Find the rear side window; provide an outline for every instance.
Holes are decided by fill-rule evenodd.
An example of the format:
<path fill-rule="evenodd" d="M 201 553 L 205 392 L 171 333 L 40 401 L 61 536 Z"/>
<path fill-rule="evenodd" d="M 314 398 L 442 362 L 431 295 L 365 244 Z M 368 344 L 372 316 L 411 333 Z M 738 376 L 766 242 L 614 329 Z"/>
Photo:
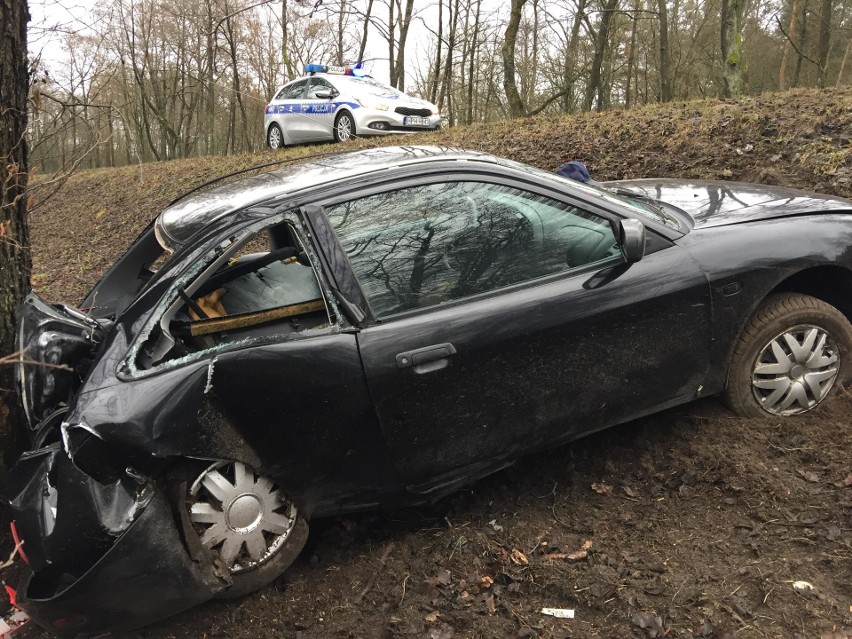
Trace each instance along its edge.
<path fill-rule="evenodd" d="M 609 222 L 603 218 L 540 195 L 505 186 L 479 182 L 446 182 L 388 192 L 327 207 L 327 213 L 339 236 L 366 296 L 378 317 L 430 306 L 494 290 L 617 257 L 620 251 Z"/>
<path fill-rule="evenodd" d="M 308 80 L 300 80 L 284 87 L 279 92 L 275 99 L 279 100 L 286 99 L 301 99 Z"/>

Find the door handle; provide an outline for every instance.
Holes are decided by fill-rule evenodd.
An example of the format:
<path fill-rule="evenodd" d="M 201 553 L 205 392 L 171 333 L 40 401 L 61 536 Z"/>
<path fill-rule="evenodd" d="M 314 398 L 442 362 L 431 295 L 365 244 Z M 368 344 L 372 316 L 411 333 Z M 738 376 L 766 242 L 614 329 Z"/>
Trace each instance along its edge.
<path fill-rule="evenodd" d="M 456 353 L 455 347 L 450 343 L 442 343 L 401 353 L 396 356 L 396 364 L 399 369 L 413 368 L 416 373 L 424 373 L 442 369 L 448 365 L 448 358 Z"/>

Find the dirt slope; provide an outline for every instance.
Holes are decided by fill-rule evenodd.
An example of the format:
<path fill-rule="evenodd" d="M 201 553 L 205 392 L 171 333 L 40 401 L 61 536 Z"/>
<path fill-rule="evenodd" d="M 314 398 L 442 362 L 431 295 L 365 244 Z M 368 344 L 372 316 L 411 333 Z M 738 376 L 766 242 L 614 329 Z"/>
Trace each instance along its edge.
<path fill-rule="evenodd" d="M 31 217 L 34 256 L 33 287 L 55 300 L 77 302 L 136 235 L 174 196 L 221 174 L 278 159 L 380 144 L 416 143 L 449 145 L 486 151 L 551 170 L 567 159 L 583 159 L 588 165 L 593 177 L 600 180 L 660 176 L 728 179 L 778 184 L 852 197 L 852 87 L 838 90 L 789 92 L 726 102 L 712 101 L 684 103 L 579 116 L 541 117 L 463 127 L 417 136 L 359 140 L 344 146 L 318 145 L 225 158 L 204 158 L 80 172 L 72 176 L 57 194 L 48 197 L 57 184 L 44 178 L 35 195 L 36 207 Z"/>
<path fill-rule="evenodd" d="M 135 634 L 139 637 L 339 638 L 598 637 L 834 638 L 852 636 L 852 396 L 847 393 L 812 414 L 792 420 L 740 420 L 710 400 L 631 423 L 522 462 L 431 507 L 315 522 L 307 550 L 276 586 L 240 601 L 211 603 Z M 417 141 L 482 149 L 551 169 L 570 157 L 584 159 L 597 179 L 662 175 L 766 181 L 852 197 L 852 89 L 820 92 L 794 92 L 731 102 L 701 102 L 569 118 L 536 118 L 420 136 Z M 185 188 L 214 175 L 276 157 L 270 152 L 256 156 L 204 159 L 80 173 L 32 215 L 36 287 L 53 299 L 77 300 L 160 207 Z M 576 609 L 574 620 L 560 620 L 540 614 L 543 607 Z M 814 590 L 795 591 L 793 582 L 807 580 Z M 320 146 L 294 152 L 318 152 Z"/>

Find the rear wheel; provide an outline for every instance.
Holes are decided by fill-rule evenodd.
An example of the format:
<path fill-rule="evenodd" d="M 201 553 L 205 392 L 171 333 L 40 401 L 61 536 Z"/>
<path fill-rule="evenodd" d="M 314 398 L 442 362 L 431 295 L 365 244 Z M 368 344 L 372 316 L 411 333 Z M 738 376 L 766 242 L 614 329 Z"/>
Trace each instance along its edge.
<path fill-rule="evenodd" d="M 284 143 L 283 134 L 278 124 L 273 123 L 269 128 L 267 134 L 267 143 L 270 149 L 275 150 L 281 149 L 285 146 Z"/>
<path fill-rule="evenodd" d="M 334 128 L 334 138 L 335 142 L 343 142 L 355 137 L 356 133 L 354 120 L 351 114 L 347 111 L 343 111 L 336 117 Z"/>
<path fill-rule="evenodd" d="M 220 462 L 207 467 L 195 480 L 189 490 L 189 517 L 200 537 L 201 542 L 229 572 L 232 580 L 231 587 L 219 594 L 219 598 L 233 598 L 245 595 L 272 582 L 295 560 L 305 543 L 308 532 L 307 522 L 298 513 L 294 504 L 271 479 L 258 474 L 246 465 L 239 462 Z"/>
<path fill-rule="evenodd" d="M 755 417 L 773 415 L 786 416 L 804 413 L 820 404 L 830 393 L 835 386 L 847 380 L 852 372 L 852 324 L 839 310 L 823 301 L 806 295 L 789 293 L 771 297 L 761 305 L 746 325 L 735 347 L 723 400 L 732 410 L 744 416 Z"/>

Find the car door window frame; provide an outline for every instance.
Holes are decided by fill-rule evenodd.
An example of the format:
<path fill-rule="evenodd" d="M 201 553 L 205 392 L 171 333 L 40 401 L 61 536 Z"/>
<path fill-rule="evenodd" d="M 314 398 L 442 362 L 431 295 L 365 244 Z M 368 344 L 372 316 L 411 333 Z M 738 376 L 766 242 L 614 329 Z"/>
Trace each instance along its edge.
<path fill-rule="evenodd" d="M 278 100 L 300 100 L 304 98 L 308 83 L 308 79 L 302 78 L 282 87 L 275 99 Z M 282 97 L 285 92 L 299 84 L 303 85 L 299 96 L 292 97 Z"/>
<path fill-rule="evenodd" d="M 497 175 L 490 171 L 469 170 L 463 173 L 444 169 L 392 181 L 374 182 L 366 188 L 361 184 L 315 201 L 321 208 L 320 214 L 324 224 L 333 229 L 324 209 L 337 204 L 386 192 L 444 182 L 482 182 L 500 186 L 507 186 L 552 199 L 557 202 L 598 216 L 607 221 L 620 245 L 618 225 L 619 221 L 629 216 L 618 214 L 599 205 L 518 177 L 514 175 Z M 622 256 L 615 256 L 611 259 L 599 261 L 487 291 L 437 304 L 408 310 L 380 317 L 374 311 L 359 282 L 358 286 L 364 310 L 369 312 L 369 323 L 380 323 L 432 311 L 437 308 L 442 309 L 531 287 L 538 286 L 560 279 L 579 276 L 623 263 L 627 265 Z M 653 251 L 662 248 L 670 243 L 650 227 L 648 231 Z M 333 248 L 344 256 L 346 266 L 357 282 L 357 275 L 335 232 L 337 246 Z M 337 269 L 344 260 L 337 260 Z M 338 277 L 345 277 L 345 274 L 334 274 Z"/>
<path fill-rule="evenodd" d="M 298 209 L 288 205 L 270 216 L 250 221 L 222 231 L 204 241 L 205 250 L 198 255 L 187 252 L 183 267 L 177 267 L 179 271 L 148 315 L 119 366 L 117 376 L 123 380 L 138 379 L 206 359 L 215 358 L 218 354 L 243 348 L 286 342 L 296 339 L 308 339 L 345 329 L 348 325 L 329 284 L 318 249 L 312 244 L 310 231 Z M 146 368 L 139 367 L 138 361 L 142 348 L 149 342 L 155 329 L 171 314 L 175 305 L 183 305 L 180 293 L 198 282 L 203 283 L 210 271 L 215 269 L 228 259 L 228 255 L 238 251 L 253 237 L 274 226 L 285 223 L 290 225 L 307 254 L 320 288 L 329 318 L 329 323 L 327 327 L 286 334 L 279 333 L 218 344 L 208 348 L 202 348 L 172 359 L 164 359 Z M 218 254 L 216 250 L 229 240 L 229 245 Z"/>
<path fill-rule="evenodd" d="M 305 99 L 316 100 L 324 99 L 315 96 L 311 97 L 310 93 L 315 86 L 318 86 L 325 90 L 327 90 L 333 94 L 339 95 L 339 93 L 332 84 L 323 78 L 313 77 L 308 79 L 308 83 L 306 87 L 306 92 L 304 93 Z"/>

